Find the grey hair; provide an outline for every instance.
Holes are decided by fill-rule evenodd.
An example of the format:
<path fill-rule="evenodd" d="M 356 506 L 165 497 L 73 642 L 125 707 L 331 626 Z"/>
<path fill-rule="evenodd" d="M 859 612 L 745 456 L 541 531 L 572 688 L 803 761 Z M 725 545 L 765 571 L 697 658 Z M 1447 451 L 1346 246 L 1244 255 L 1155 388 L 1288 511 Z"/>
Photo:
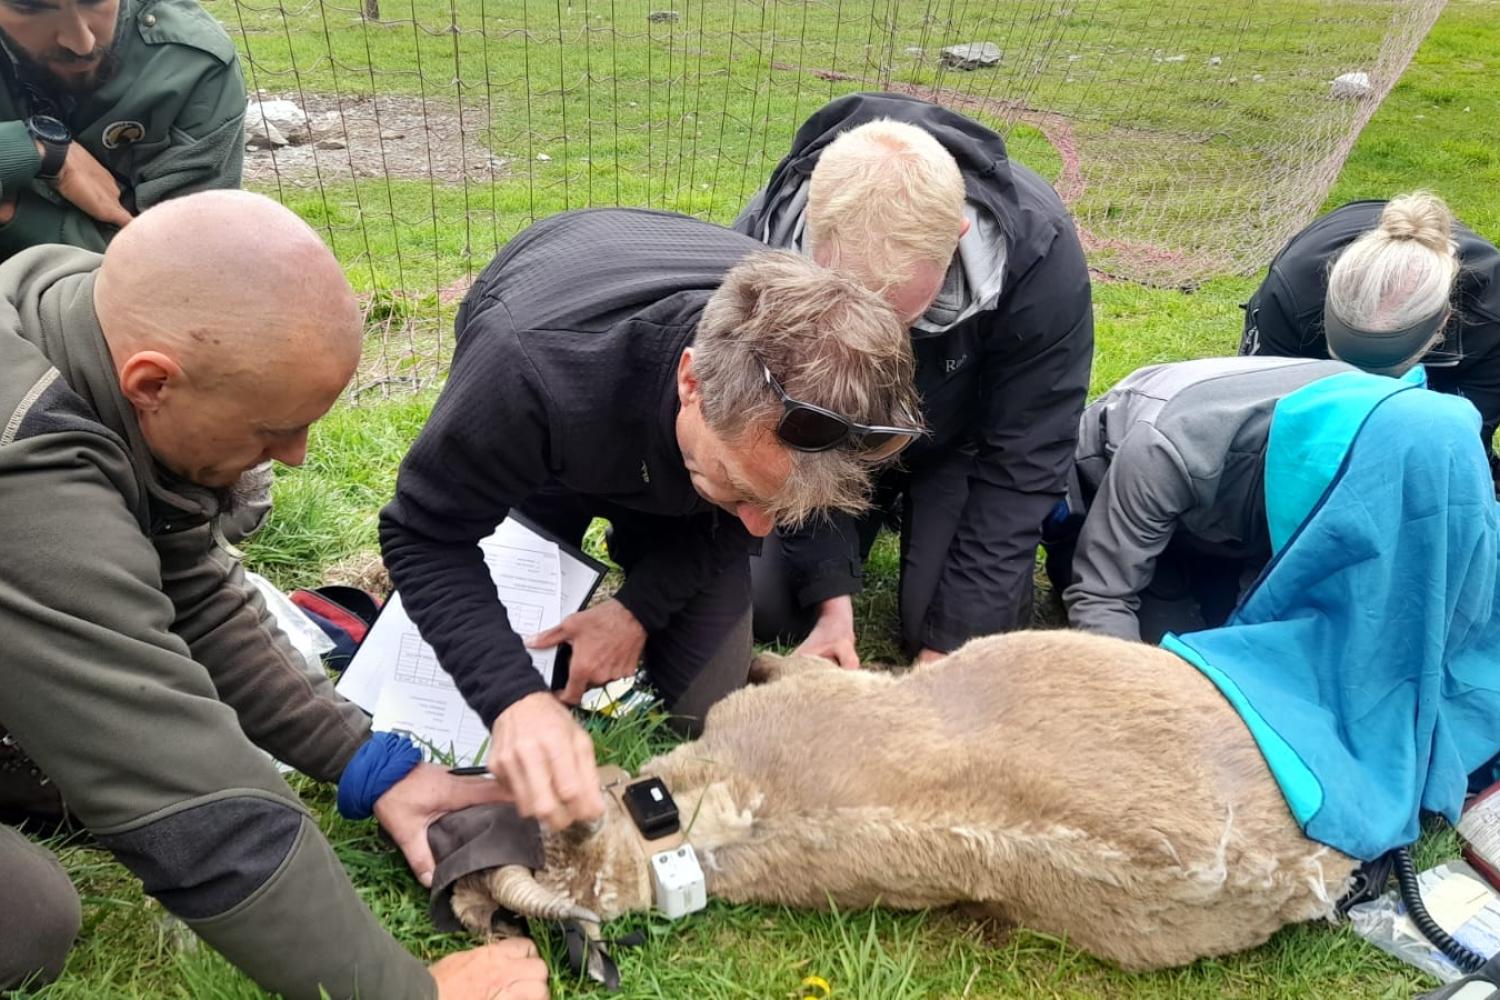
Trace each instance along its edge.
<path fill-rule="evenodd" d="M 728 442 L 744 441 L 748 436 L 773 433 L 783 406 L 764 379 L 763 362 L 791 397 L 822 407 L 864 424 L 921 427 L 918 402 L 913 384 L 914 364 L 907 329 L 885 301 L 850 277 L 823 268 L 793 252 L 779 250 L 756 253 L 732 269 L 706 305 L 693 342 L 693 370 L 701 385 L 705 423 Z M 846 449 L 836 448 L 816 454 L 787 449 L 792 471 L 776 496 L 761 498 L 769 514 L 783 527 L 799 524 L 820 510 L 860 511 L 868 505 L 871 466 Z"/>
<path fill-rule="evenodd" d="M 1392 199 L 1383 209 L 1378 226 L 1355 240 L 1338 256 L 1329 273 L 1327 306 L 1345 325 L 1375 332 L 1402 330 L 1448 307 L 1460 267 L 1457 246 L 1453 239 L 1453 216 L 1442 199 L 1428 192 L 1417 192 Z"/>

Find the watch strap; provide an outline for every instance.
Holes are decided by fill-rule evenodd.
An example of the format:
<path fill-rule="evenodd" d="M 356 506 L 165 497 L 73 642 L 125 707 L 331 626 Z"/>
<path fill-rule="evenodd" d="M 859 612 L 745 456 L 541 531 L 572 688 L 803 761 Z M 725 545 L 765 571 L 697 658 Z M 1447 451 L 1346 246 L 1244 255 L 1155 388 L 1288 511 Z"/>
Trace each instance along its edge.
<path fill-rule="evenodd" d="M 57 143 L 42 139 L 37 139 L 43 149 L 42 161 L 36 175 L 39 179 L 48 180 L 55 180 L 60 174 L 64 165 L 70 143 Z"/>
<path fill-rule="evenodd" d="M 37 114 L 25 120 L 27 131 L 42 146 L 42 159 L 36 174 L 38 178 L 45 180 L 55 180 L 62 171 L 71 141 L 71 134 L 62 121 L 47 115 Z"/>

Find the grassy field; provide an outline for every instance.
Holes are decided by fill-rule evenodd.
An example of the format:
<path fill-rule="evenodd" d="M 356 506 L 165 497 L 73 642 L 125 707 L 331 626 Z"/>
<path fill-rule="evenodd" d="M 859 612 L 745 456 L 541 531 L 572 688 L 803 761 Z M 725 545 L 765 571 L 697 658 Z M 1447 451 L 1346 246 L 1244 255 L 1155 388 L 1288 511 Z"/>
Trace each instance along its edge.
<path fill-rule="evenodd" d="M 378 21 L 329 0 L 266 4 L 251 0 L 214 0 L 219 15 L 239 38 L 251 87 L 343 114 L 347 121 L 383 115 L 378 149 L 338 131 L 362 155 L 283 153 L 262 184 L 291 197 L 320 222 L 343 256 L 363 258 L 354 275 L 360 284 L 433 291 L 483 265 L 501 241 L 534 219 L 570 207 L 616 203 L 664 207 L 727 222 L 745 205 L 809 111 L 834 95 L 891 84 L 939 91 L 988 124 L 1010 134 L 1017 158 L 1053 176 L 1061 164 L 1037 128 L 1076 151 L 1074 211 L 1086 228 L 1124 244 L 1094 255 L 1123 274 L 1178 280 L 1255 266 L 1310 206 L 1305 171 L 1333 154 L 1362 108 L 1329 98 L 1329 80 L 1354 68 L 1388 80 L 1395 55 L 1378 51 L 1385 19 L 1421 21 L 1424 3 L 1383 0 L 1260 0 L 1236 5 L 1126 0 L 996 4 L 961 0 L 561 0 L 554 4 L 505 0 L 383 0 Z M 1005 53 L 999 65 L 975 74 L 950 70 L 937 58 L 941 46 L 990 39 Z M 399 167 L 402 160 L 429 167 L 452 183 L 435 189 Z M 459 133 L 484 140 L 460 151 Z"/>
<path fill-rule="evenodd" d="M 627 998 L 797 998 L 819 992 L 799 985 L 812 974 L 831 982 L 835 998 L 886 1000 L 923 997 L 1166 1000 L 1366 997 L 1402 1000 L 1432 984 L 1338 928 L 1294 927 L 1255 952 L 1155 975 L 1127 976 L 1081 955 L 1062 942 L 1023 931 L 1007 935 L 949 914 L 846 913 L 816 914 L 714 903 L 706 913 L 674 926 L 644 917 L 610 930 L 646 929 L 646 946 L 619 954 Z M 1500 31 L 1490 2 L 1453 0 L 1402 81 L 1358 142 L 1328 203 L 1427 186 L 1448 197 L 1467 223 L 1493 239 L 1500 231 L 1500 94 L 1492 85 L 1500 66 Z M 391 491 L 397 463 L 426 416 L 430 395 L 340 408 L 315 429 L 310 462 L 278 480 L 276 517 L 250 552 L 255 566 L 286 586 L 317 581 L 327 564 L 374 546 L 374 515 Z M 59 848 L 84 897 L 85 929 L 62 981 L 34 995 L 40 998 L 249 998 L 263 995 L 162 911 L 108 856 L 75 842 Z M 1114 281 L 1097 285 L 1098 348 L 1094 379 L 1096 393 L 1141 364 L 1232 352 L 1240 329 L 1239 304 L 1253 287 L 1253 278 L 1216 278 L 1187 293 Z M 300 785 L 363 896 L 387 927 L 414 951 L 430 957 L 464 946 L 464 940 L 431 931 L 422 893 L 372 827 L 337 818 L 327 789 Z M 878 552 L 861 610 L 866 655 L 881 656 L 891 649 L 894 560 L 889 548 Z M 622 200 L 679 206 L 675 177 L 661 197 L 661 176 L 633 165 L 617 174 L 595 174 L 598 200 L 610 202 L 618 178 Z M 786 126 L 834 87 L 820 80 L 789 107 L 760 108 L 746 147 L 781 148 Z M 322 29 L 294 19 L 293 46 L 309 45 L 297 71 L 307 87 L 331 86 L 337 61 L 317 62 Z M 598 734 L 602 754 L 630 767 L 658 744 L 648 732 L 617 729 Z M 518 214 L 561 207 L 560 182 L 549 178 L 533 204 L 513 185 L 494 195 Z M 358 281 L 395 283 L 390 274 L 375 271 L 358 241 L 339 248 Z M 464 253 L 463 235 L 444 228 L 434 237 L 444 260 Z M 317 222 L 325 210 L 319 195 L 293 191 L 291 201 Z M 453 58 L 453 37 L 422 36 L 433 61 Z M 742 190 L 720 179 L 716 211 L 732 211 Z M 1021 160 L 1049 163 L 1034 134 L 1017 144 Z M 330 31 L 339 47 L 360 41 L 346 14 Z M 376 81 L 384 89 L 413 92 L 399 65 Z M 275 40 L 280 13 L 262 13 L 253 36 Z M 424 186 L 394 185 L 409 206 L 435 196 Z M 1452 852 L 1450 835 L 1439 833 L 1424 844 L 1428 856 Z M 594 995 L 592 988 L 559 978 L 556 996 Z M 439 192 L 443 199 L 491 198 L 477 186 Z M 483 12 L 482 0 L 462 0 L 460 16 Z M 557 94 L 534 93 L 532 114 Z M 445 264 L 438 281 L 461 274 L 460 266 Z M 579 189 L 569 181 L 568 204 L 581 204 Z M 631 148 L 623 131 L 621 157 L 645 154 Z M 1273 32 L 1265 37 L 1267 50 L 1285 45 Z M 352 73 L 339 84 L 353 89 L 361 78 Z M 1109 775 L 1080 775 L 1080 781 L 1110 781 Z M 386 0 L 385 17 L 399 17 Z"/>

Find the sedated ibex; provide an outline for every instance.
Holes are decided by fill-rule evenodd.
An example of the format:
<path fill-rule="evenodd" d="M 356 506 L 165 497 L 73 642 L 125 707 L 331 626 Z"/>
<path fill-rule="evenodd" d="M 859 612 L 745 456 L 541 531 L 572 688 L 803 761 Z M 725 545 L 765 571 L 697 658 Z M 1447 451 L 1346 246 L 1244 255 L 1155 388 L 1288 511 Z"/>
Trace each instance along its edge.
<path fill-rule="evenodd" d="M 733 901 L 808 906 L 931 908 L 966 902 L 1006 922 L 1061 936 L 1092 954 L 1134 971 L 1171 966 L 1259 945 L 1285 924 L 1332 915 L 1357 862 L 1303 836 L 1245 725 L 1199 670 L 1155 647 L 1066 631 L 1040 631 L 977 639 L 937 663 L 901 674 L 841 671 L 823 659 L 761 655 L 751 670 L 755 685 L 726 698 L 708 714 L 703 736 L 645 764 L 641 775 L 663 778 L 678 802 L 688 838 L 703 863 L 709 894 Z M 468 875 L 457 884 L 452 908 L 471 931 L 488 933 L 497 904 L 523 915 L 606 919 L 652 906 L 651 881 L 627 816 L 609 797 L 603 825 L 546 836 L 544 869 L 533 874 L 513 866 Z"/>

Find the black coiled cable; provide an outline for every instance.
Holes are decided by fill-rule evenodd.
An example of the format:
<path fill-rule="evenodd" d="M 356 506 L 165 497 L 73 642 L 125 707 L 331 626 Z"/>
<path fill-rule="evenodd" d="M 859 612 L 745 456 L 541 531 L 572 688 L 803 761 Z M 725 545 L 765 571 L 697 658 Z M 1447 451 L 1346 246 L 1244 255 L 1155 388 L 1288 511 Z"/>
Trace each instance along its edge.
<path fill-rule="evenodd" d="M 1427 910 L 1422 900 L 1416 872 L 1408 848 L 1404 847 L 1394 851 L 1395 873 L 1401 897 L 1413 922 L 1425 937 L 1465 973 L 1477 972 L 1486 963 L 1486 959 L 1454 939 L 1440 927 Z"/>

